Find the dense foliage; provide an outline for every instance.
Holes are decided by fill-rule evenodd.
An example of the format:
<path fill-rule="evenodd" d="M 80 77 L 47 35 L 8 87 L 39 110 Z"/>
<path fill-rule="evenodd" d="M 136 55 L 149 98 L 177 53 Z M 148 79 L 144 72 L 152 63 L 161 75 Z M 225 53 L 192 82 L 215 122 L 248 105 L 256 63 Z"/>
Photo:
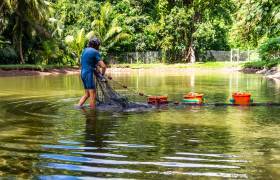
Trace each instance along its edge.
<path fill-rule="evenodd" d="M 231 33 L 231 38 L 233 46 L 246 49 L 249 48 L 254 48 L 263 42 L 268 38 L 272 38 L 275 37 L 280 36 L 280 1 L 268 0 L 258 0 L 242 1 L 236 0 L 235 4 L 236 3 L 238 7 L 237 11 L 234 15 L 235 18 Z"/>
<path fill-rule="evenodd" d="M 273 38 L 269 39 L 262 44 L 260 46 L 258 50 L 259 50 L 260 58 L 261 58 L 260 61 L 246 63 L 245 66 L 245 67 L 252 68 L 260 69 L 265 68 L 263 67 L 270 68 L 276 66 L 279 64 L 280 64 L 280 37 L 276 38 Z"/>
<path fill-rule="evenodd" d="M 267 61 L 269 61 L 280 60 L 280 37 L 276 38 L 272 38 L 270 39 L 266 42 L 261 45 L 259 49 L 260 55 L 262 60 Z"/>
<path fill-rule="evenodd" d="M 22 63 L 39 64 L 63 64 L 74 65 L 79 64 L 79 57 L 88 40 L 96 35 L 102 42 L 102 54 L 105 59 L 111 54 L 116 54 L 124 52 L 147 51 L 161 51 L 163 55 L 163 63 L 198 61 L 207 50 L 228 50 L 232 47 L 248 49 L 254 49 L 267 40 L 279 36 L 280 17 L 278 1 L 266 0 L 239 1 L 235 0 L 209 0 L 205 1 L 197 0 L 124 0 L 113 1 L 103 0 L 2 0 L 0 4 L 0 64 Z M 270 48 L 276 44 L 271 43 Z M 275 58 L 271 55 L 265 57 Z M 260 49 L 264 49 L 263 45 Z"/>

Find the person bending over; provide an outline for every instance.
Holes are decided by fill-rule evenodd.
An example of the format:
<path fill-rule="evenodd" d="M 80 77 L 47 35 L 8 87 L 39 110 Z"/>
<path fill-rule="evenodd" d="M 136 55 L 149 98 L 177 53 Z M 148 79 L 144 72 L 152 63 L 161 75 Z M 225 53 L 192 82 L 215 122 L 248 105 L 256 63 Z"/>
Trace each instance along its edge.
<path fill-rule="evenodd" d="M 94 69 L 100 67 L 102 75 L 104 75 L 106 70 L 106 66 L 104 62 L 101 59 L 101 57 L 99 51 L 100 41 L 98 38 L 94 38 L 89 40 L 88 45 L 83 51 L 81 57 L 81 77 L 84 87 L 85 91 L 85 95 L 81 97 L 81 98 L 78 105 L 83 107 L 83 105 L 88 98 L 89 98 L 89 102 L 90 108 L 94 109 L 95 107 L 96 92 L 96 88 L 94 80 Z"/>

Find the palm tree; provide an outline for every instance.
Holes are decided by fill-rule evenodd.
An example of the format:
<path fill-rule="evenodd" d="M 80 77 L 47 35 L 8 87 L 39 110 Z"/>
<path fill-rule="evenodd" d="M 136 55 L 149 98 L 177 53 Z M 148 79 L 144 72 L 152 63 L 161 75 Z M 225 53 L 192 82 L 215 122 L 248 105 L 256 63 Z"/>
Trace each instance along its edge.
<path fill-rule="evenodd" d="M 42 36 L 46 37 L 50 37 L 50 36 L 49 32 L 41 25 L 46 21 L 48 13 L 49 8 L 49 4 L 45 3 L 47 2 L 43 0 L 10 0 L 11 3 L 13 8 L 15 19 L 15 23 L 13 29 L 13 43 L 18 52 L 20 59 L 20 64 L 24 64 L 23 48 L 22 43 L 23 38 L 26 34 L 30 34 L 34 30 Z"/>
<path fill-rule="evenodd" d="M 10 0 L 2 0 L 2 2 L 0 2 L 0 34 L 2 33 L 5 28 L 5 23 L 6 25 L 5 21 L 7 18 L 10 13 L 11 15 L 12 9 L 12 8 Z"/>
<path fill-rule="evenodd" d="M 69 53 L 73 56 L 77 63 L 79 64 L 79 56 L 82 52 L 83 48 L 85 47 L 86 39 L 85 35 L 85 31 L 83 28 L 77 32 L 74 36 L 69 35 L 65 37 L 65 43 L 67 44 Z"/>
<path fill-rule="evenodd" d="M 0 13 L 5 13 L 5 11 L 6 11 L 9 10 L 7 11 L 11 10 L 11 1 L 9 0 L 2 0 L 4 1 L 0 2 Z"/>
<path fill-rule="evenodd" d="M 97 19 L 95 19 L 92 23 L 92 31 L 87 34 L 87 38 L 89 39 L 95 36 L 99 38 L 101 38 L 100 39 L 102 43 L 102 47 L 101 51 L 106 54 L 108 50 L 109 50 L 114 47 L 117 43 L 128 38 L 129 38 L 129 34 L 128 34 L 122 30 L 124 29 L 119 25 L 118 18 L 119 15 L 115 13 L 115 12 L 112 6 L 109 2 L 106 2 L 100 9 L 100 13 L 96 15 Z"/>

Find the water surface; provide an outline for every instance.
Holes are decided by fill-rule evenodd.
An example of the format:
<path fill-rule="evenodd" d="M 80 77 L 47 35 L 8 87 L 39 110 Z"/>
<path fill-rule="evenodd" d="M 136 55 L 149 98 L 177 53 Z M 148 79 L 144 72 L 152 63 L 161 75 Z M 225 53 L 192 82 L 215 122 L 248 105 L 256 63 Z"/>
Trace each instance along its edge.
<path fill-rule="evenodd" d="M 280 107 L 216 107 L 212 106 L 194 107 L 164 107 L 142 112 L 128 112 L 96 111 L 88 109 L 78 109 L 73 107 L 83 92 L 81 82 L 78 75 L 62 75 L 60 76 L 4 77 L 0 78 L 0 177 L 10 178 L 63 179 L 117 178 L 126 179 L 185 179 L 190 178 L 199 179 L 203 178 L 276 179 L 280 176 L 280 128 Z M 171 101 L 180 100 L 185 93 L 192 91 L 204 93 L 208 103 L 221 102 L 228 102 L 232 92 L 239 91 L 246 91 L 251 92 L 255 102 L 280 102 L 280 88 L 273 82 L 256 75 L 248 75 L 235 72 L 191 70 L 175 70 L 171 72 L 156 70 L 137 70 L 133 72 L 120 72 L 111 74 L 116 81 L 129 85 L 128 87 L 150 95 L 168 95 Z M 140 102 L 146 101 L 141 97 L 136 96 L 131 92 L 125 91 L 115 84 L 115 88 L 121 93 L 129 96 L 132 100 Z"/>

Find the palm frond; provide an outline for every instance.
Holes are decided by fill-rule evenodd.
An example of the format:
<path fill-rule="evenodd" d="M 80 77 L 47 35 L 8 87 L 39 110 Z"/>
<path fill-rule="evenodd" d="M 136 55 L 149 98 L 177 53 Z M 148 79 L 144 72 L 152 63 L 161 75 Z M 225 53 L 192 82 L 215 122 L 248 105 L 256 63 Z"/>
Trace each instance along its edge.
<path fill-rule="evenodd" d="M 12 4 L 10 0 L 3 0 L 0 4 L 0 11 L 1 13 L 0 14 L 4 12 L 11 12 L 12 10 Z"/>
<path fill-rule="evenodd" d="M 120 41 L 129 37 L 129 35 L 123 31 L 122 27 L 119 24 L 118 20 L 120 15 L 117 15 L 114 10 L 112 5 L 108 2 L 107 2 L 101 6 L 99 16 L 91 23 L 92 31 L 90 35 L 88 33 L 88 37 L 91 36 L 91 37 L 94 35 L 100 38 L 102 43 L 102 48 L 105 52 L 106 51 L 114 46 Z"/>
<path fill-rule="evenodd" d="M 118 26 L 114 26 L 116 27 L 111 27 L 106 34 L 103 40 L 105 42 L 109 39 L 111 39 L 115 36 L 122 32 L 122 28 Z"/>
<path fill-rule="evenodd" d="M 113 48 L 112 47 L 116 44 L 121 41 L 124 40 L 128 39 L 130 36 L 129 34 L 125 33 L 121 33 L 119 34 L 115 37 L 113 41 L 112 41 L 107 45 L 107 49 Z"/>
<path fill-rule="evenodd" d="M 83 27 L 77 34 L 76 41 L 77 48 L 79 53 L 81 52 L 84 47 L 85 43 L 85 31 Z"/>
<path fill-rule="evenodd" d="M 90 31 L 86 36 L 87 41 L 88 40 L 92 38 L 98 36 L 93 32 L 95 31 Z"/>
<path fill-rule="evenodd" d="M 110 23 L 110 19 L 113 15 L 113 9 L 112 5 L 108 2 L 107 2 L 101 7 L 100 14 L 100 19 L 103 23 L 104 21 L 104 26 L 108 26 Z"/>

